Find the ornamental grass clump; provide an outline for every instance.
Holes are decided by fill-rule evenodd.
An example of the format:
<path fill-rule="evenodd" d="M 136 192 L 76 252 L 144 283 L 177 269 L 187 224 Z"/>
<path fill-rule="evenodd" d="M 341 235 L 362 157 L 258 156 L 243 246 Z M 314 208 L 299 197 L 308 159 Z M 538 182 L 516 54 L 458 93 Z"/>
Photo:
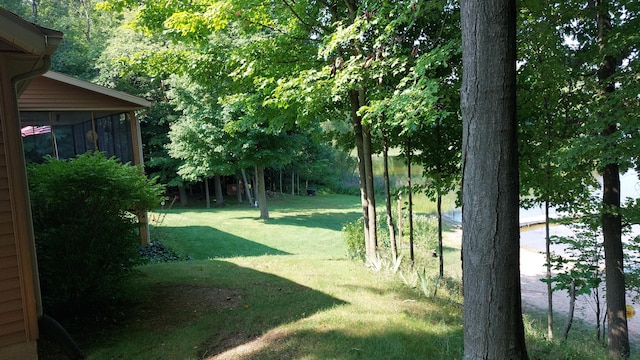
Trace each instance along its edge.
<path fill-rule="evenodd" d="M 46 307 L 53 308 L 70 307 L 77 310 L 85 306 L 111 302 L 121 294 L 126 277 L 139 261 L 138 250 L 140 244 L 139 229 L 141 225 L 138 221 L 136 215 L 156 207 L 161 202 L 162 186 L 146 178 L 139 167 L 123 164 L 114 158 L 107 158 L 100 152 L 83 154 L 66 161 L 51 159 L 42 164 L 33 164 L 28 167 L 32 211 L 42 295 Z"/>

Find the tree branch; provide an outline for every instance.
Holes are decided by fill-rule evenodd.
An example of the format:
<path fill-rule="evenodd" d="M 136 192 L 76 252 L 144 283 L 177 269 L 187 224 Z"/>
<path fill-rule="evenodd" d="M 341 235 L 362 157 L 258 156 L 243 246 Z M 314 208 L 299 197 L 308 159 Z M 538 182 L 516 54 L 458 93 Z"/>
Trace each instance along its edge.
<path fill-rule="evenodd" d="M 286 0 L 282 0 L 283 2 L 286 6 L 297 19 L 304 25 L 310 29 L 319 33 L 322 34 L 324 33 L 326 29 L 322 27 L 317 25 L 313 25 L 304 20 L 296 11 L 293 7 L 291 3 L 290 3 Z M 293 4 L 295 4 L 295 1 L 292 1 Z"/>

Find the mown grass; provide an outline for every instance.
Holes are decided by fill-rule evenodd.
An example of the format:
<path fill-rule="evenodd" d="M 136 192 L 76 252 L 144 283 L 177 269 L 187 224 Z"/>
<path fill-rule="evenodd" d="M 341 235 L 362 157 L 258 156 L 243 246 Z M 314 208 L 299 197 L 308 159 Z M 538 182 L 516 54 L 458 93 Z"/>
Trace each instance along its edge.
<path fill-rule="evenodd" d="M 91 359 L 447 359 L 460 359 L 462 355 L 462 307 L 458 299 L 440 291 L 438 298 L 425 296 L 419 289 L 407 286 L 396 273 L 368 271 L 362 264 L 348 259 L 340 231 L 344 223 L 359 218 L 359 197 L 321 194 L 315 197 L 295 197 L 283 196 L 270 200 L 271 221 L 258 220 L 258 211 L 238 205 L 217 209 L 168 209 L 162 223 L 152 228 L 152 235 L 176 251 L 191 256 L 191 261 L 141 266 L 131 284 L 137 291 L 137 303 L 126 311 L 126 319 L 112 326 L 98 330 L 82 343 Z M 601 359 L 605 351 L 582 338 L 572 343 L 548 342 L 544 339 L 544 324 L 535 313 L 527 317 L 527 337 L 531 359 Z M 445 264 L 447 277 L 455 279 L 460 277 L 459 234 L 451 228 L 445 235 Z M 418 248 L 418 265 L 435 269 L 437 261 Z"/>

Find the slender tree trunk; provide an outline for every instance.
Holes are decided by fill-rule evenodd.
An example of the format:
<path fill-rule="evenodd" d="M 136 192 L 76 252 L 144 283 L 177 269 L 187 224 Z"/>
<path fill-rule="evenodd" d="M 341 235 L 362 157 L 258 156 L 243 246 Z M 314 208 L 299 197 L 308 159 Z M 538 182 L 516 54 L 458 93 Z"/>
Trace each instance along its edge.
<path fill-rule="evenodd" d="M 442 196 L 438 193 L 437 200 L 437 207 L 438 229 L 438 242 L 439 264 L 439 276 L 441 279 L 444 275 L 443 247 L 443 234 L 442 211 Z"/>
<path fill-rule="evenodd" d="M 370 125 L 362 124 L 363 134 L 363 148 L 366 177 L 366 186 L 368 205 L 368 211 L 370 248 L 368 253 L 376 254 L 378 249 L 377 230 L 377 218 L 375 196 L 375 187 L 373 171 L 372 156 L 372 138 L 370 129 Z M 366 95 L 363 87 L 360 87 L 358 94 L 358 98 L 360 107 L 367 105 Z"/>
<path fill-rule="evenodd" d="M 377 219 L 375 199 L 375 193 L 372 163 L 372 155 L 371 151 L 372 145 L 370 129 L 369 125 L 363 125 L 364 162 L 365 166 L 366 177 L 367 207 L 369 226 L 368 225 L 369 235 L 369 248 L 368 253 L 373 254 L 377 252 L 378 241 L 377 240 Z"/>
<path fill-rule="evenodd" d="M 254 166 L 254 173 L 253 190 L 254 190 L 253 194 L 256 201 L 260 201 L 259 197 L 258 178 L 258 167 L 256 166 Z"/>
<path fill-rule="evenodd" d="M 266 188 L 265 184 L 264 169 L 263 167 L 256 167 L 256 172 L 258 199 L 258 204 L 260 211 L 260 218 L 265 220 L 269 220 L 269 214 L 267 204 Z"/>
<path fill-rule="evenodd" d="M 546 175 L 544 183 L 545 191 L 545 245 L 547 292 L 547 300 L 548 304 L 547 315 L 547 335 L 549 341 L 553 340 L 553 287 L 551 282 L 552 272 L 551 256 L 550 219 L 549 213 L 550 203 L 550 195 L 552 191 L 552 175 L 551 170 L 552 166 L 551 162 L 552 144 L 552 132 L 551 127 L 552 121 L 551 112 L 549 109 L 549 101 L 545 96 L 544 103 L 545 111 L 547 115 L 545 120 L 546 128 L 547 151 L 545 155 L 546 157 Z"/>
<path fill-rule="evenodd" d="M 464 360 L 491 359 L 527 359 L 522 314 L 519 266 L 520 262 L 519 235 L 519 184 L 517 150 L 516 103 L 516 0 L 462 0 L 461 5 L 463 72 L 461 94 L 461 106 L 463 121 L 463 237 L 462 243 L 464 308 L 463 312 Z"/>
<path fill-rule="evenodd" d="M 222 185 L 222 180 L 220 174 L 215 174 L 214 177 L 214 186 L 215 190 L 216 202 L 215 207 L 220 207 L 224 206 L 224 195 Z"/>
<path fill-rule="evenodd" d="M 553 289 L 551 281 L 552 272 L 551 271 L 552 266 L 551 263 L 551 257 L 550 244 L 551 244 L 550 233 L 549 201 L 545 201 L 545 251 L 546 261 L 547 299 L 548 303 L 547 320 L 547 327 L 548 339 L 551 340 L 553 339 Z"/>
<path fill-rule="evenodd" d="M 410 259 L 411 267 L 413 268 L 415 262 L 414 249 L 414 243 L 413 220 L 413 213 L 412 194 L 412 190 L 411 169 L 412 159 L 411 138 L 409 137 L 407 141 L 407 174 L 408 196 L 408 211 L 409 233 L 409 239 Z"/>
<path fill-rule="evenodd" d="M 349 94 L 352 116 L 352 122 L 358 157 L 359 182 L 360 188 L 362 210 L 364 222 L 365 248 L 367 256 L 372 256 L 375 254 L 370 252 L 371 247 L 370 242 L 369 219 L 367 189 L 366 181 L 367 179 L 364 161 L 364 150 L 363 129 L 360 116 L 358 113 L 360 106 L 358 92 L 355 90 L 350 90 Z"/>
<path fill-rule="evenodd" d="M 398 194 L 397 206 L 398 214 L 398 243 L 402 244 L 403 236 L 403 223 L 402 204 L 403 206 L 402 199 L 402 194 L 400 191 Z"/>
<path fill-rule="evenodd" d="M 31 5 L 32 15 L 34 20 L 33 21 L 34 23 L 38 23 L 39 21 L 38 17 L 39 15 L 38 9 L 39 1 L 39 0 L 31 0 Z"/>
<path fill-rule="evenodd" d="M 279 169 L 279 185 L 280 193 L 283 194 L 283 168 Z"/>
<path fill-rule="evenodd" d="M 597 325 L 596 326 L 596 337 L 599 341 L 603 338 L 601 317 L 602 317 L 601 305 L 599 287 L 594 288 L 594 300 L 595 304 L 596 320 Z"/>
<path fill-rule="evenodd" d="M 382 132 L 383 150 L 384 178 L 385 188 L 386 211 L 387 223 L 389 231 L 391 251 L 394 262 L 398 259 L 398 255 L 396 237 L 396 230 L 393 219 L 391 201 L 390 184 L 388 166 L 388 144 L 387 139 L 386 132 L 383 128 Z"/>
<path fill-rule="evenodd" d="M 204 179 L 205 190 L 206 208 L 210 208 L 211 207 L 210 198 L 209 179 L 207 178 Z"/>
<path fill-rule="evenodd" d="M 239 204 L 242 203 L 242 197 L 243 183 L 241 179 L 236 179 L 236 189 L 237 201 Z"/>
<path fill-rule="evenodd" d="M 569 312 L 567 322 L 564 329 L 564 335 L 563 333 L 564 340 L 566 340 L 568 336 L 568 334 L 572 326 L 573 319 L 575 311 L 575 301 L 576 297 L 575 290 L 575 281 L 572 280 L 571 285 L 569 291 L 569 297 L 570 301 L 569 306 Z"/>
<path fill-rule="evenodd" d="M 295 173 L 293 168 L 292 166 L 291 179 L 291 194 L 295 196 Z"/>
<path fill-rule="evenodd" d="M 438 242 L 439 264 L 439 276 L 441 279 L 444 275 L 443 243 L 443 235 L 442 212 L 442 197 L 440 188 L 442 185 L 442 181 L 438 182 L 437 195 L 437 208 L 438 230 Z M 436 163 L 438 176 L 442 179 L 442 161 L 441 157 L 439 153 L 437 153 L 437 165 Z M 441 129 L 440 120 L 437 120 L 436 127 L 436 138 L 439 144 L 442 142 L 441 135 Z"/>
<path fill-rule="evenodd" d="M 247 178 L 245 169 L 241 169 L 241 172 L 244 184 L 245 190 L 246 195 L 250 206 L 252 207 L 254 206 L 254 202 L 251 194 L 251 190 L 249 187 L 249 183 Z"/>

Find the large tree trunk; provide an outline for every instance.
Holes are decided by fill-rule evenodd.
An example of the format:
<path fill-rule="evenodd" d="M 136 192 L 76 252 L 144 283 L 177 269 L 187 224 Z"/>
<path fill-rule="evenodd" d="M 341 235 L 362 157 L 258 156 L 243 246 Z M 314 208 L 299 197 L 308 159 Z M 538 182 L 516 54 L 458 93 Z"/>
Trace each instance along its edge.
<path fill-rule="evenodd" d="M 626 312 L 626 302 L 625 279 L 623 263 L 622 230 L 622 223 L 620 213 L 620 182 L 619 165 L 616 163 L 604 164 L 603 173 L 603 206 L 602 223 L 604 243 L 606 293 L 608 328 L 608 348 L 609 356 L 613 358 L 625 358 L 629 356 L 630 350 Z M 598 71 L 598 78 L 602 84 L 604 94 L 611 93 L 615 90 L 614 84 L 608 79 L 615 73 L 618 63 L 616 59 L 605 53 L 606 45 L 605 38 L 611 27 L 611 22 L 609 16 L 609 5 L 607 0 L 596 0 L 595 4 L 596 8 L 598 32 L 598 41 L 604 60 Z M 617 130 L 617 123 L 607 124 L 602 136 L 612 136 Z"/>
<path fill-rule="evenodd" d="M 621 235 L 622 231 L 621 217 L 619 212 L 620 202 L 620 185 L 619 168 L 617 164 L 610 164 L 605 166 L 603 174 L 603 207 L 602 222 L 604 242 L 606 291 L 608 330 L 608 343 L 609 355 L 613 358 L 629 357 L 630 349 L 626 311 L 626 303 L 625 278 L 623 264 L 623 251 Z"/>
<path fill-rule="evenodd" d="M 358 92 L 355 90 L 350 90 L 349 94 L 352 116 L 352 123 L 355 139 L 358 158 L 359 183 L 360 189 L 362 210 L 364 222 L 365 248 L 367 256 L 372 256 L 376 253 L 370 253 L 370 247 L 369 214 L 368 209 L 369 203 L 367 195 L 366 176 L 365 164 L 364 162 L 363 129 L 360 115 L 358 113 L 360 106 Z"/>
<path fill-rule="evenodd" d="M 388 167 L 388 145 L 386 133 L 384 129 L 382 131 L 383 153 L 384 176 L 385 190 L 385 200 L 386 210 L 387 226 L 389 231 L 391 251 L 392 253 L 392 258 L 395 262 L 398 257 L 396 237 L 396 229 L 394 224 L 392 212 L 391 197 L 391 192 Z"/>
<path fill-rule="evenodd" d="M 519 263 L 519 186 L 517 152 L 515 72 L 516 54 L 516 2 L 511 0 L 467 0 L 461 2 L 461 15 L 463 50 L 463 73 L 461 95 L 461 106 L 463 118 L 463 281 L 464 360 L 488 359 L 527 359 L 522 316 Z"/>
<path fill-rule="evenodd" d="M 219 174 L 215 174 L 214 177 L 214 185 L 216 201 L 215 207 L 220 207 L 224 206 L 224 196 L 221 177 Z"/>
<path fill-rule="evenodd" d="M 269 214 L 267 204 L 266 188 L 265 184 L 264 169 L 263 167 L 256 167 L 257 177 L 257 186 L 258 200 L 258 204 L 260 211 L 260 218 L 265 220 L 269 219 Z"/>

